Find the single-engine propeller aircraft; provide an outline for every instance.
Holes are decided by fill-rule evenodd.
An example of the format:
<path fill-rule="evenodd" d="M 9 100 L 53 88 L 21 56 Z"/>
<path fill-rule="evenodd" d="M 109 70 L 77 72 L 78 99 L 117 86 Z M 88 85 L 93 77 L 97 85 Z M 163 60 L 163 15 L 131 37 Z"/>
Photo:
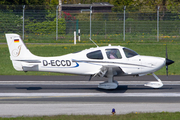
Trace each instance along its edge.
<path fill-rule="evenodd" d="M 168 70 L 168 65 L 174 63 L 174 61 L 167 59 L 167 47 L 166 50 L 166 58 L 157 57 L 149 56 L 143 56 L 128 48 L 120 46 L 108 46 L 92 48 L 83 50 L 79 52 L 73 53 L 55 57 L 42 57 L 34 55 L 29 51 L 22 40 L 18 34 L 5 34 L 6 38 L 9 49 L 10 54 L 10 58 L 12 61 L 14 68 L 18 71 L 39 71 L 54 72 L 74 74 L 83 75 L 89 75 L 90 79 L 97 76 L 103 77 L 107 77 L 109 79 L 104 82 L 99 84 L 98 87 L 104 89 L 116 89 L 118 86 L 118 82 L 114 80 L 114 76 L 142 76 L 148 74 L 152 74 L 158 82 L 150 82 L 144 85 L 154 88 L 161 88 L 163 85 L 162 81 L 153 73 L 160 69 L 164 66 L 166 66 L 166 70 Z"/>

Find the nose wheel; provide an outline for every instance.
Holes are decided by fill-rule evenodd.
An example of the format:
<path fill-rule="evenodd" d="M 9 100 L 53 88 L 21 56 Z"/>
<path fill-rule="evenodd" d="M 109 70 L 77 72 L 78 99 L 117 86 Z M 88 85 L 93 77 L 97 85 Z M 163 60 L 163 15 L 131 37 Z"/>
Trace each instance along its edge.
<path fill-rule="evenodd" d="M 149 82 L 143 85 L 146 86 L 153 88 L 159 88 L 163 87 L 163 84 L 161 80 L 153 73 L 152 74 L 158 82 Z"/>

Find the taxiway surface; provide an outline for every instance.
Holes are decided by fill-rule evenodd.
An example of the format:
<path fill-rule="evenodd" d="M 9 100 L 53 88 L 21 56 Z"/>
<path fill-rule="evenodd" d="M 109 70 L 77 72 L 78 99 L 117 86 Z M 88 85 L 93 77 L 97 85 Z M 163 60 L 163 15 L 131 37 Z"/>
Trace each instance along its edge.
<path fill-rule="evenodd" d="M 163 88 L 157 89 L 153 89 L 142 85 L 150 81 L 155 81 L 154 77 L 150 76 L 136 77 L 118 77 L 114 79 L 119 81 L 119 87 L 115 90 L 104 90 L 97 87 L 99 83 L 103 82 L 104 78 L 95 78 L 88 82 L 89 77 L 85 76 L 0 76 L 0 107 L 5 111 L 0 113 L 0 116 L 20 116 L 47 115 L 70 114 L 111 114 L 112 107 L 116 109 L 116 114 L 124 114 L 132 112 L 159 112 L 166 111 L 173 112 L 180 111 L 180 76 L 157 76 L 162 80 L 164 84 Z"/>

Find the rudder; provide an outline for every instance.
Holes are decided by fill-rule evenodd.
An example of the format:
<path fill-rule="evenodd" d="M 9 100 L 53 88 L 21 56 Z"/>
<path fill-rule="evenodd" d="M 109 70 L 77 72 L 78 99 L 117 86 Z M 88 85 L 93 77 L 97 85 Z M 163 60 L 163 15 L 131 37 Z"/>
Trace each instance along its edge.
<path fill-rule="evenodd" d="M 10 55 L 10 59 L 12 60 L 13 65 L 16 70 L 20 71 L 24 70 L 22 69 L 22 65 L 20 61 L 22 60 L 31 59 L 33 57 L 34 57 L 36 56 L 32 54 L 27 48 L 21 38 L 18 34 L 5 34 L 9 50 Z"/>

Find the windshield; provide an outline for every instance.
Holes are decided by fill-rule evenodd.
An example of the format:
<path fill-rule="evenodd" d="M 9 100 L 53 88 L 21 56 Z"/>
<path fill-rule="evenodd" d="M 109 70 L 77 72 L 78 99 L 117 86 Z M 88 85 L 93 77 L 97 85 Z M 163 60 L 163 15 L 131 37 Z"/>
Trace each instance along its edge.
<path fill-rule="evenodd" d="M 123 48 L 123 50 L 125 54 L 126 57 L 128 58 L 133 57 L 139 54 L 134 51 L 126 48 Z"/>

